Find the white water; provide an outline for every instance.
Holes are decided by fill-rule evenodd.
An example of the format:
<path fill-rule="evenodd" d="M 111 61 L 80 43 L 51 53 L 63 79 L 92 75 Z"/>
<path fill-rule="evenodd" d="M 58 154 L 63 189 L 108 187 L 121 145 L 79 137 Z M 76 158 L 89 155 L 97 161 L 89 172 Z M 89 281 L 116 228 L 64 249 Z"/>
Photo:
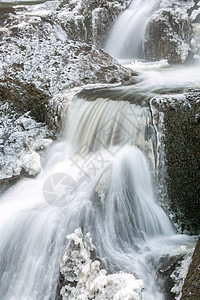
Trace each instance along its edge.
<path fill-rule="evenodd" d="M 200 62 L 198 59 L 195 64 L 190 66 L 180 66 L 176 65 L 171 67 L 164 59 L 163 61 L 151 62 L 147 62 L 135 61 L 131 63 L 125 65 L 125 66 L 134 70 L 140 73 L 138 77 L 138 82 L 135 86 L 135 88 L 143 91 L 155 91 L 161 89 L 165 90 L 165 92 L 169 89 L 173 89 L 182 88 L 183 90 L 189 88 L 194 88 L 192 89 L 200 88 Z"/>
<path fill-rule="evenodd" d="M 176 65 L 170 66 L 165 60 L 154 62 L 144 62 L 144 53 L 143 48 L 145 36 L 145 32 L 149 21 L 154 12 L 159 8 L 160 0 L 133 0 L 129 8 L 122 12 L 114 24 L 110 32 L 105 45 L 105 50 L 112 56 L 118 59 L 121 63 L 135 71 L 140 72 L 138 79 L 141 82 L 136 85 L 136 87 L 144 91 L 155 91 L 156 89 L 190 88 L 200 88 L 200 61 L 197 56 L 194 65 L 181 66 Z"/>
<path fill-rule="evenodd" d="M 153 166 L 155 163 L 153 139 L 145 137 L 147 129 L 150 124 L 150 113 L 147 107 L 142 108 L 141 106 L 132 105 L 128 102 L 122 101 L 118 101 L 114 102 L 108 99 L 104 99 L 102 98 L 95 102 L 89 102 L 77 101 L 75 104 L 77 112 L 76 115 L 69 116 L 70 121 L 75 124 L 69 135 L 70 142 L 76 150 L 78 146 L 80 151 L 86 154 L 89 152 L 100 150 L 119 144 L 124 145 L 128 143 L 140 147 L 149 157 Z M 89 128 L 86 132 L 85 128 Z"/>
<path fill-rule="evenodd" d="M 149 19 L 158 8 L 159 6 L 160 0 L 133 0 L 129 8 L 122 12 L 115 23 L 109 35 L 105 46 L 105 50 L 112 56 L 120 60 L 125 59 L 129 59 L 144 58 L 143 46 L 146 28 L 148 24 Z"/>
<path fill-rule="evenodd" d="M 118 125 L 120 130 L 126 120 L 123 114 L 123 108 L 127 112 L 131 104 L 124 104 L 100 99 L 94 103 L 86 103 L 75 98 L 70 105 L 68 114 L 67 133 L 65 140 L 55 143 L 46 156 L 41 173 L 34 179 L 26 179 L 7 192 L 0 200 L 0 234 L 1 238 L 0 251 L 0 290 L 1 300 L 40 300 L 55 299 L 56 289 L 60 262 L 64 249 L 66 234 L 73 232 L 75 228 L 81 226 L 84 233 L 90 232 L 96 247 L 97 256 L 101 259 L 103 266 L 111 271 L 117 271 L 121 270 L 132 273 L 143 280 L 145 289 L 141 299 L 164 299 L 159 289 L 160 284 L 156 274 L 156 268 L 159 268 L 160 257 L 165 254 L 177 254 L 182 252 L 182 245 L 190 245 L 191 239 L 185 236 L 174 236 L 174 229 L 168 218 L 163 211 L 155 202 L 148 164 L 144 154 L 137 147 L 121 141 L 120 134 L 116 136 L 117 131 L 112 130 Z M 66 202 L 62 203 L 62 207 L 51 206 L 45 200 L 43 192 L 43 185 L 49 177 L 57 173 L 69 174 L 77 184 L 76 196 L 70 199 L 66 197 Z M 107 133 L 110 137 L 105 144 L 95 140 L 102 127 L 107 129 Z M 113 112 L 122 111 L 120 123 L 114 119 L 108 126 L 108 116 Z M 140 118 L 142 111 L 138 114 L 138 108 L 132 105 L 132 109 Z M 63 193 L 63 184 L 60 191 L 57 185 L 57 193 Z M 88 145 L 95 148 L 88 152 Z M 113 143 L 113 133 L 115 133 L 115 142 Z"/>

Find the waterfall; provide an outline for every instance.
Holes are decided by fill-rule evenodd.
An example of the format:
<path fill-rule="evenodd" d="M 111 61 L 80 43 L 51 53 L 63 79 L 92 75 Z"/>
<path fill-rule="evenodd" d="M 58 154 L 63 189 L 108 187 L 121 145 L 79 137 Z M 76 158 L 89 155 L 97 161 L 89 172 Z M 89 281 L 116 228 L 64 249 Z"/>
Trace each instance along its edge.
<path fill-rule="evenodd" d="M 144 58 L 143 44 L 144 42 L 146 28 L 148 23 L 149 19 L 158 8 L 159 6 L 160 0 L 133 0 L 129 8 L 122 12 L 115 23 L 109 35 L 105 46 L 105 50 L 112 56 L 118 59 L 131 59 Z"/>
<path fill-rule="evenodd" d="M 74 114 L 72 113 L 69 117 L 74 126 L 67 136 L 75 152 L 76 151 L 84 148 L 84 153 L 95 151 L 111 147 L 119 144 L 122 146 L 128 143 L 140 147 L 149 157 L 153 166 L 155 163 L 155 138 L 153 135 L 149 136 L 147 132 L 151 126 L 151 124 L 149 108 L 131 104 L 125 101 L 112 101 L 109 99 L 98 98 L 95 102 L 84 102 L 80 104 L 81 100 L 77 100 L 74 105 L 78 107 Z M 88 127 L 88 131 L 84 129 Z M 103 94 L 104 91 L 100 92 Z"/>
<path fill-rule="evenodd" d="M 149 164 L 145 155 L 145 140 L 142 136 L 145 128 L 146 113 L 144 108 L 139 108 L 126 102 L 115 102 L 108 99 L 98 99 L 92 103 L 75 97 L 69 105 L 66 127 L 67 132 L 63 140 L 54 143 L 45 156 L 41 173 L 35 179 L 24 179 L 4 194 L 0 201 L 0 234 L 1 238 L 0 251 L 0 294 L 2 300 L 55 300 L 56 290 L 59 273 L 59 264 L 65 248 L 66 236 L 80 226 L 84 233 L 90 232 L 96 249 L 96 254 L 103 266 L 111 272 L 122 271 L 133 273 L 138 278 L 143 279 L 145 290 L 141 295 L 142 299 L 163 299 L 156 271 L 160 263 L 160 257 L 166 254 L 175 254 L 181 252 L 182 246 L 190 241 L 189 237 L 174 236 L 175 232 L 173 226 L 164 212 L 156 203 L 154 196 L 149 168 Z M 129 115 L 130 111 L 133 123 L 129 124 Z"/>

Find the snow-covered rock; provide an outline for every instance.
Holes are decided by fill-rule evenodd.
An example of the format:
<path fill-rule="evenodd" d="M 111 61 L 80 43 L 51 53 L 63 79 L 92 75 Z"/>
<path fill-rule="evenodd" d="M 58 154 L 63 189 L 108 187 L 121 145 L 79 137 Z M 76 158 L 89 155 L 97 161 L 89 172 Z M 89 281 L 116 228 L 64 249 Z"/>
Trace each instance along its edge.
<path fill-rule="evenodd" d="M 155 12 L 150 21 L 147 29 L 145 43 L 145 55 L 147 60 L 154 61 L 167 59 L 169 63 L 183 63 L 190 59 L 191 47 L 191 41 L 193 33 L 192 23 L 186 9 L 181 8 L 178 6 L 173 7 L 168 7 L 162 8 Z"/>
<path fill-rule="evenodd" d="M 125 9 L 131 2 L 131 0 L 124 0 L 126 1 L 118 0 L 103 0 L 99 1 L 91 0 L 71 0 L 69 1 L 62 1 L 59 7 L 59 12 L 57 15 L 57 22 L 64 28 L 67 33 L 69 39 L 84 42 L 91 43 L 101 48 L 107 36 L 107 34 L 109 29 L 121 11 Z"/>
<path fill-rule="evenodd" d="M 76 35 L 70 34 L 70 29 L 67 23 L 71 14 L 80 20 L 82 15 L 87 15 L 86 9 L 92 13 L 93 7 L 87 6 L 90 4 L 96 7 L 100 5 L 104 7 L 104 1 L 100 1 L 96 6 L 94 1 L 66 1 L 57 0 L 29 6 L 18 6 L 1 10 L 0 35 L 0 99 L 1 109 L 0 144 L 1 178 L 6 178 L 20 173 L 23 167 L 30 174 L 36 174 L 34 166 L 34 171 L 30 171 L 30 163 L 25 167 L 24 162 L 21 161 L 21 157 L 34 151 L 43 148 L 47 145 L 46 139 L 49 135 L 47 128 L 42 122 L 52 127 L 60 122 L 63 108 L 62 103 L 53 103 L 51 99 L 58 100 L 55 94 L 72 87 L 98 83 L 128 83 L 134 80 L 135 72 L 127 69 L 120 65 L 112 58 L 102 50 L 93 45 L 85 43 L 82 33 L 78 31 L 78 24 L 76 28 L 76 34 L 81 36 L 76 41 Z M 20 124 L 16 124 L 19 118 L 24 118 L 25 113 L 29 114 L 29 119 Z M 123 1 L 112 2 L 111 6 L 116 5 L 125 8 Z M 92 33 L 87 31 L 91 39 Z M 35 119 L 39 124 L 33 124 Z"/>
<path fill-rule="evenodd" d="M 93 45 L 90 45 L 83 42 L 83 36 L 82 32 L 78 32 L 78 27 L 75 27 L 77 32 L 73 34 L 69 34 L 69 26 L 64 24 L 68 19 L 66 15 L 71 13 L 70 9 L 73 1 L 66 5 L 60 0 L 44 3 L 26 8 L 16 8 L 15 14 L 9 14 L 5 21 L 1 31 L 0 70 L 0 79 L 12 78 L 12 80 L 29 83 L 34 83 L 37 88 L 48 93 L 53 94 L 70 87 L 92 83 L 117 83 L 129 81 L 134 74 L 131 70 L 125 69 L 107 54 Z M 81 3 L 78 2 L 74 4 L 73 14 L 78 13 L 83 13 Z"/>
<path fill-rule="evenodd" d="M 27 112 L 20 117 L 16 112 L 12 110 L 8 102 L 1 105 L 0 108 L 2 113 L 0 119 L 1 122 L 0 129 L 0 180 L 4 178 L 9 178 L 13 176 L 19 175 L 23 169 L 27 174 L 33 176 L 38 174 L 40 170 L 40 156 L 36 151 L 42 150 L 46 148 L 52 141 L 48 136 L 50 134 L 47 126 L 42 123 L 36 122 Z"/>
<path fill-rule="evenodd" d="M 63 257 L 60 267 L 60 273 L 64 276 L 66 285 L 63 286 L 60 292 L 63 300 L 87 300 L 91 299 L 98 300 L 140 300 L 140 293 L 143 287 L 143 283 L 142 280 L 137 279 L 131 274 L 121 272 L 114 274 L 107 274 L 106 270 L 100 268 L 100 262 L 96 260 L 92 262 L 91 256 L 91 252 L 95 250 L 89 234 L 86 235 L 84 240 L 81 228 L 75 230 L 72 234 L 67 236 L 69 242 Z"/>

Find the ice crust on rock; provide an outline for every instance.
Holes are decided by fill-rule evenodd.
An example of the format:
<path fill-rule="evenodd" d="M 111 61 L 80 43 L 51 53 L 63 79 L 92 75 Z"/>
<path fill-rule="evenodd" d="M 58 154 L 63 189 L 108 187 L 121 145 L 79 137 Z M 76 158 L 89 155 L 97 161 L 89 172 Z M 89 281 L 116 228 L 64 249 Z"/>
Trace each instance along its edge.
<path fill-rule="evenodd" d="M 22 167 L 28 174 L 33 176 L 38 174 L 40 171 L 40 155 L 38 153 L 34 152 L 30 153 L 27 153 L 22 159 Z"/>
<path fill-rule="evenodd" d="M 91 256 L 91 252 L 95 250 L 92 244 L 92 240 L 89 233 L 83 239 L 82 229 L 78 228 L 71 234 L 67 236 L 69 242 L 60 265 L 60 272 L 64 277 L 67 284 L 62 288 L 60 293 L 62 297 L 62 300 L 90 300 L 88 299 L 100 300 L 140 300 L 140 293 L 143 287 L 143 283 L 142 280 L 137 279 L 131 274 L 121 272 L 114 274 L 107 274 L 106 270 L 101 269 L 99 260 L 92 261 Z"/>
<path fill-rule="evenodd" d="M 67 4 L 65 1 L 55 0 L 36 5 L 26 6 L 15 6 L 13 10 L 8 14 L 3 15 L 4 21 L 1 28 L 0 33 L 1 48 L 0 53 L 0 78 L 5 86 L 14 84 L 21 86 L 32 85 L 48 97 L 47 111 L 49 111 L 47 118 L 54 127 L 59 128 L 61 113 L 63 106 L 63 102 L 59 103 L 59 97 L 54 96 L 66 89 L 89 84 L 102 83 L 115 83 L 128 82 L 133 80 L 135 73 L 131 70 L 125 68 L 119 64 L 115 60 L 102 50 L 93 45 L 85 43 L 81 39 L 82 35 L 75 41 L 69 39 L 69 33 L 67 25 L 67 21 L 70 15 L 76 16 L 76 20 L 78 23 L 86 12 L 88 4 L 98 5 L 103 5 L 102 1 L 98 3 L 87 1 L 69 1 Z M 20 116 L 16 114 L 15 104 L 9 104 L 14 100 L 8 99 L 3 95 L 3 102 L 9 101 L 1 105 L 2 117 L 1 115 L 0 138 L 0 178 L 6 178 L 19 174 L 24 166 L 22 159 L 25 155 L 32 155 L 33 152 L 44 148 L 51 142 L 47 139 L 48 131 L 44 124 L 36 124 L 32 117 L 18 120 Z M 125 8 L 123 1 L 110 1 L 110 7 L 117 5 Z M 28 174 L 36 174 L 37 167 L 32 170 L 28 166 Z M 39 100 L 32 103 L 39 106 L 40 96 Z M 50 100 L 55 98 L 56 105 Z M 126 6 L 131 1 L 126 0 Z M 12 110 L 9 108 L 13 106 Z"/>
<path fill-rule="evenodd" d="M 151 60 L 156 60 L 167 59 L 171 63 L 184 63 L 189 55 L 189 51 L 191 48 L 192 26 L 190 19 L 188 15 L 184 9 L 177 7 L 173 8 L 169 7 L 165 7 L 158 10 L 152 17 L 149 23 L 147 33 L 145 44 L 145 49 L 146 57 Z"/>
<path fill-rule="evenodd" d="M 93 45 L 85 43 L 88 40 L 82 39 L 84 32 L 78 30 L 79 21 L 82 19 L 81 13 L 84 13 L 85 6 L 84 1 L 71 2 L 64 5 L 62 1 L 50 1 L 43 4 L 33 6 L 26 8 L 16 8 L 15 13 L 8 15 L 1 34 L 0 79 L 12 78 L 16 81 L 35 84 L 36 88 L 49 93 L 54 94 L 62 90 L 76 86 L 91 83 L 119 83 L 130 79 L 134 73 L 130 70 L 127 70 L 107 54 Z M 75 34 L 69 35 L 69 28 L 67 21 L 71 15 L 74 10 L 73 16 L 79 14 L 77 24 L 75 24 Z M 76 40 L 72 40 L 72 36 L 78 35 Z"/>
<path fill-rule="evenodd" d="M 199 9 L 195 9 L 195 2 L 192 0 L 185 1 L 167 0 L 163 0 L 160 4 L 160 9 L 156 11 L 150 20 L 149 23 L 146 34 L 145 47 L 145 52 L 146 58 L 150 60 L 154 60 L 167 59 L 171 63 L 184 63 L 193 59 L 197 58 L 196 56 L 200 48 L 198 29 L 197 29 L 199 24 L 194 21 L 199 14 Z"/>
<path fill-rule="evenodd" d="M 2 114 L 0 118 L 0 179 L 12 177 L 20 174 L 23 168 L 29 175 L 35 175 L 39 173 L 40 169 L 40 156 L 36 151 L 42 150 L 46 148 L 52 141 L 48 136 L 49 132 L 47 126 L 42 123 L 37 122 L 26 113 L 21 116 L 19 116 L 13 111 L 8 103 L 5 103 L 0 106 Z"/>
<path fill-rule="evenodd" d="M 175 269 L 174 271 L 170 276 L 173 280 L 175 284 L 173 288 L 172 287 L 171 292 L 175 294 L 175 298 L 176 300 L 180 300 L 182 295 L 182 289 L 189 267 L 190 264 L 192 260 L 192 256 L 194 251 L 194 249 L 189 250 L 184 256 L 182 260 L 179 264 Z"/>

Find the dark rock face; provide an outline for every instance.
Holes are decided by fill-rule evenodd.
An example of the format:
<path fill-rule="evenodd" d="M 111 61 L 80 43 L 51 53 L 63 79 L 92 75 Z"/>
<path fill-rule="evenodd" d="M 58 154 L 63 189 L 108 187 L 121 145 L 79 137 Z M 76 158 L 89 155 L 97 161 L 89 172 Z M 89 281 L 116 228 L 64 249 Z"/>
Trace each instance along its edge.
<path fill-rule="evenodd" d="M 46 116 L 46 106 L 48 103 L 48 96 L 40 90 L 36 88 L 34 84 L 30 83 L 31 84 L 25 84 L 21 82 L 17 82 L 10 78 L 6 78 L 0 82 L 0 103 L 2 104 L 6 102 L 12 104 L 16 112 L 20 115 L 25 114 L 23 113 L 29 112 L 32 117 L 39 122 L 45 122 Z"/>
<path fill-rule="evenodd" d="M 165 145 L 166 173 L 166 178 L 169 202 L 169 210 L 174 213 L 174 221 L 181 227 L 182 231 L 187 230 L 191 233 L 196 234 L 200 232 L 200 197 L 199 199 L 200 191 L 200 140 L 199 136 L 200 128 L 200 94 L 198 90 L 180 95 L 173 95 L 161 96 L 154 102 L 153 102 L 159 111 L 164 113 L 164 137 L 163 141 Z"/>
<path fill-rule="evenodd" d="M 200 237 L 197 244 L 197 245 L 192 258 L 192 261 L 189 268 L 188 273 L 185 280 L 182 290 L 182 295 L 181 300 L 199 300 L 200 290 L 200 258 L 199 260 L 200 254 Z"/>
<path fill-rule="evenodd" d="M 147 30 L 145 42 L 144 46 L 145 52 L 145 56 L 147 60 L 154 61 L 165 59 L 167 59 L 169 63 L 184 63 L 188 59 L 189 55 L 191 40 L 193 32 L 192 29 L 192 24 L 190 18 L 185 14 L 180 11 L 176 11 L 168 9 L 161 9 L 155 13 L 149 23 Z"/>
<path fill-rule="evenodd" d="M 175 296 L 173 292 L 172 291 L 173 288 L 175 283 L 172 275 L 174 271 L 178 268 L 182 261 L 184 257 L 185 256 L 171 256 L 167 257 L 163 257 L 163 265 L 158 274 L 158 278 L 162 278 L 163 284 L 163 290 L 165 295 L 165 299 L 170 300 L 174 300 L 175 298 Z"/>

